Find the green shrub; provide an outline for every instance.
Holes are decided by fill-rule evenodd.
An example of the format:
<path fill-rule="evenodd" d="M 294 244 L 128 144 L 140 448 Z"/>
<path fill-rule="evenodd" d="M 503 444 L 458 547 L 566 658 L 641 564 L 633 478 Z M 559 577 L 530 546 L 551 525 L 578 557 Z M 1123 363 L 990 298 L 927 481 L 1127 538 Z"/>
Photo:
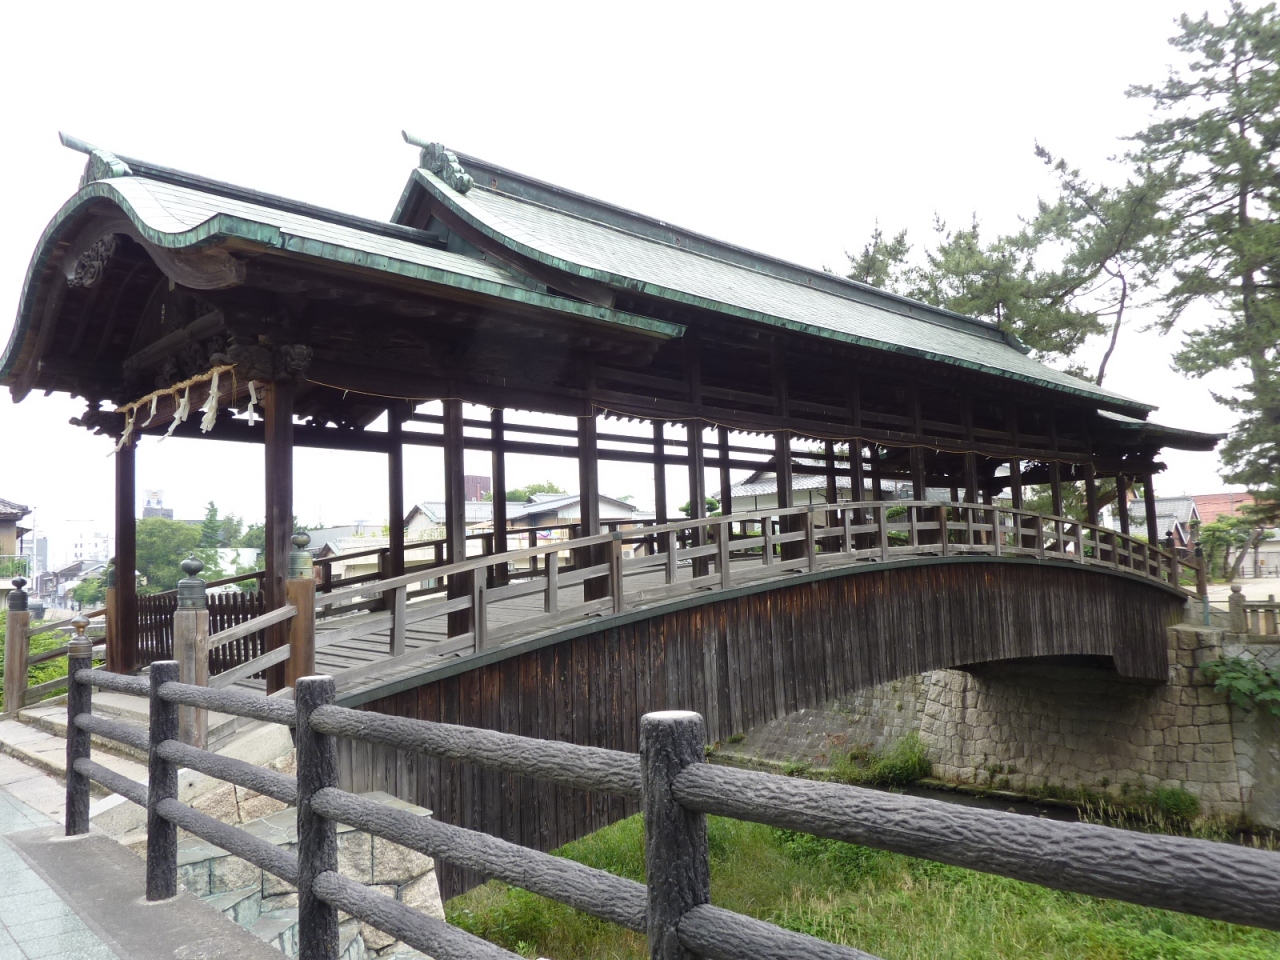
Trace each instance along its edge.
<path fill-rule="evenodd" d="M 893 744 L 889 749 L 882 751 L 871 751 L 855 748 L 837 759 L 831 773 L 835 779 L 848 783 L 892 787 L 907 786 L 931 775 L 932 769 L 924 745 L 917 734 L 912 733 Z"/>
<path fill-rule="evenodd" d="M 1155 794 L 1155 804 L 1158 810 L 1167 817 L 1186 823 L 1192 822 L 1199 816 L 1200 807 L 1198 798 L 1181 788 L 1159 788 Z"/>
<path fill-rule="evenodd" d="M 1201 667 L 1202 673 L 1214 682 L 1216 691 L 1228 693 L 1233 702 L 1249 711 L 1256 706 L 1263 706 L 1275 715 L 1280 716 L 1280 667 L 1266 668 L 1255 659 L 1248 657 L 1232 657 L 1208 662 Z"/>

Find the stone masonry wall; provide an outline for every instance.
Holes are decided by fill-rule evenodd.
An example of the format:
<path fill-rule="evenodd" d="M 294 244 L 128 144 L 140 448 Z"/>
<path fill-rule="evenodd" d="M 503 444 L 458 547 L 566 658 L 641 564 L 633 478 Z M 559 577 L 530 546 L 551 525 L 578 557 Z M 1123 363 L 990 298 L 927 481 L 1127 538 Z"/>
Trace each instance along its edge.
<path fill-rule="evenodd" d="M 935 776 L 952 781 L 1028 791 L 1051 786 L 1115 793 L 1126 782 L 1146 788 L 1179 787 L 1198 797 L 1205 813 L 1234 817 L 1244 815 L 1261 824 L 1280 826 L 1280 718 L 1234 706 L 1205 680 L 1196 667 L 1209 660 L 1246 652 L 1268 662 L 1280 662 L 1280 645 L 1247 643 L 1218 629 L 1180 625 L 1169 630 L 1169 681 L 1160 685 L 1123 678 L 1109 668 L 1067 663 L 1026 661 L 980 666 L 968 671 L 940 670 L 875 687 L 814 710 L 801 711 L 748 733 L 741 743 L 721 745 L 721 753 L 772 760 L 804 760 L 821 766 L 852 745 L 881 746 L 918 731 L 934 763 Z"/>

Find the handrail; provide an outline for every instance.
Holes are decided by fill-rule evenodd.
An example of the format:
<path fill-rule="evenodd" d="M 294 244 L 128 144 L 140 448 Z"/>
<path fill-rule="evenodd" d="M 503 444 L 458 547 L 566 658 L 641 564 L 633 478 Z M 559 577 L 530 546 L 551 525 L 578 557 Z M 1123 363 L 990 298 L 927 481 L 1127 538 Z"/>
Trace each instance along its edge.
<path fill-rule="evenodd" d="M 709 765 L 705 756 L 706 728 L 701 715 L 680 710 L 646 714 L 640 720 L 640 755 L 337 707 L 333 677 L 301 677 L 292 703 L 176 683 L 177 662 L 156 661 L 147 689 L 150 705 L 148 784 L 136 783 L 92 762 L 89 732 L 138 744 L 141 729 L 89 721 L 94 676 L 82 645 L 72 666 L 67 729 L 85 732 L 69 741 L 66 834 L 87 834 L 90 780 L 148 808 L 146 899 L 166 899 L 177 892 L 177 828 L 185 829 L 298 887 L 300 956 L 338 960 L 338 909 L 442 960 L 515 956 L 338 874 L 337 826 L 340 821 L 393 844 L 466 867 L 647 935 L 654 956 L 659 944 L 728 960 L 777 955 L 807 960 L 876 960 L 872 955 L 711 906 L 706 815 L 714 814 L 905 854 L 1071 892 L 1275 930 L 1280 929 L 1280 854 L 1240 845 L 1032 817 L 847 785 Z M 644 821 L 647 886 L 475 831 L 384 807 L 338 788 L 337 743 L 344 737 L 600 793 L 639 797 Z M 194 705 L 290 725 L 296 729 L 296 779 L 178 742 L 178 704 Z M 178 802 L 177 764 L 297 804 L 299 827 L 296 853 L 288 852 Z"/>

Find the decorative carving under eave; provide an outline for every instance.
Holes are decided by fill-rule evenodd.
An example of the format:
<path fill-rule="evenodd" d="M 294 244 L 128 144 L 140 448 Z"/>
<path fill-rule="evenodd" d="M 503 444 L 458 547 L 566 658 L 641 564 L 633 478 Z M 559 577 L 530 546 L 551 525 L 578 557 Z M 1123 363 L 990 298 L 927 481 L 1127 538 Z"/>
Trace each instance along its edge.
<path fill-rule="evenodd" d="M 235 366 L 237 376 L 246 381 L 267 381 L 291 379 L 301 382 L 305 377 L 312 359 L 312 348 L 304 344 L 280 344 L 273 347 L 258 343 L 246 343 L 234 342 L 218 352 L 209 354 L 209 364 L 229 364 Z"/>
<path fill-rule="evenodd" d="M 464 171 L 455 154 L 445 148 L 442 144 L 432 142 L 422 149 L 420 162 L 422 166 L 438 176 L 448 185 L 459 193 L 465 194 L 472 186 L 474 182 L 472 177 Z"/>
<path fill-rule="evenodd" d="M 101 279 L 108 263 L 117 250 L 119 242 L 115 234 L 107 234 L 97 240 L 76 259 L 73 269 L 67 280 L 68 286 L 75 288 L 91 288 Z"/>
<path fill-rule="evenodd" d="M 290 378 L 300 382 L 304 379 L 311 362 L 313 354 L 312 348 L 308 344 L 280 344 L 275 347 L 276 379 Z"/>

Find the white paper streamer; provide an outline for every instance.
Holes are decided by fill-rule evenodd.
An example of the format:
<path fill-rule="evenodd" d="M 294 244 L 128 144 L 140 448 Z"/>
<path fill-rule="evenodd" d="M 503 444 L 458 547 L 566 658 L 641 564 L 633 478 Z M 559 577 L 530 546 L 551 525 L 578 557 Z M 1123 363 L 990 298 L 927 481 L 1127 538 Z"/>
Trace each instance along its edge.
<path fill-rule="evenodd" d="M 166 438 L 172 436 L 178 425 L 187 419 L 190 409 L 189 398 L 190 388 L 188 385 L 177 407 L 170 425 L 165 435 Z"/>
<path fill-rule="evenodd" d="M 157 405 L 159 397 L 158 393 L 151 396 L 150 410 L 150 414 L 146 421 L 142 424 L 143 427 L 147 426 L 155 416 L 157 411 Z"/>
<path fill-rule="evenodd" d="M 130 410 L 126 418 L 126 424 L 119 441 L 115 447 L 113 452 L 119 452 L 128 441 L 133 431 L 135 418 L 135 411 Z"/>
<path fill-rule="evenodd" d="M 256 390 L 256 381 L 248 381 L 249 398 L 247 410 L 250 426 L 254 425 L 258 418 L 255 412 L 255 407 L 259 402 Z"/>
<path fill-rule="evenodd" d="M 218 407 L 219 371 L 214 371 L 211 377 L 208 397 L 202 408 L 205 414 L 201 422 L 201 431 L 206 433 L 212 430 L 216 423 Z"/>

